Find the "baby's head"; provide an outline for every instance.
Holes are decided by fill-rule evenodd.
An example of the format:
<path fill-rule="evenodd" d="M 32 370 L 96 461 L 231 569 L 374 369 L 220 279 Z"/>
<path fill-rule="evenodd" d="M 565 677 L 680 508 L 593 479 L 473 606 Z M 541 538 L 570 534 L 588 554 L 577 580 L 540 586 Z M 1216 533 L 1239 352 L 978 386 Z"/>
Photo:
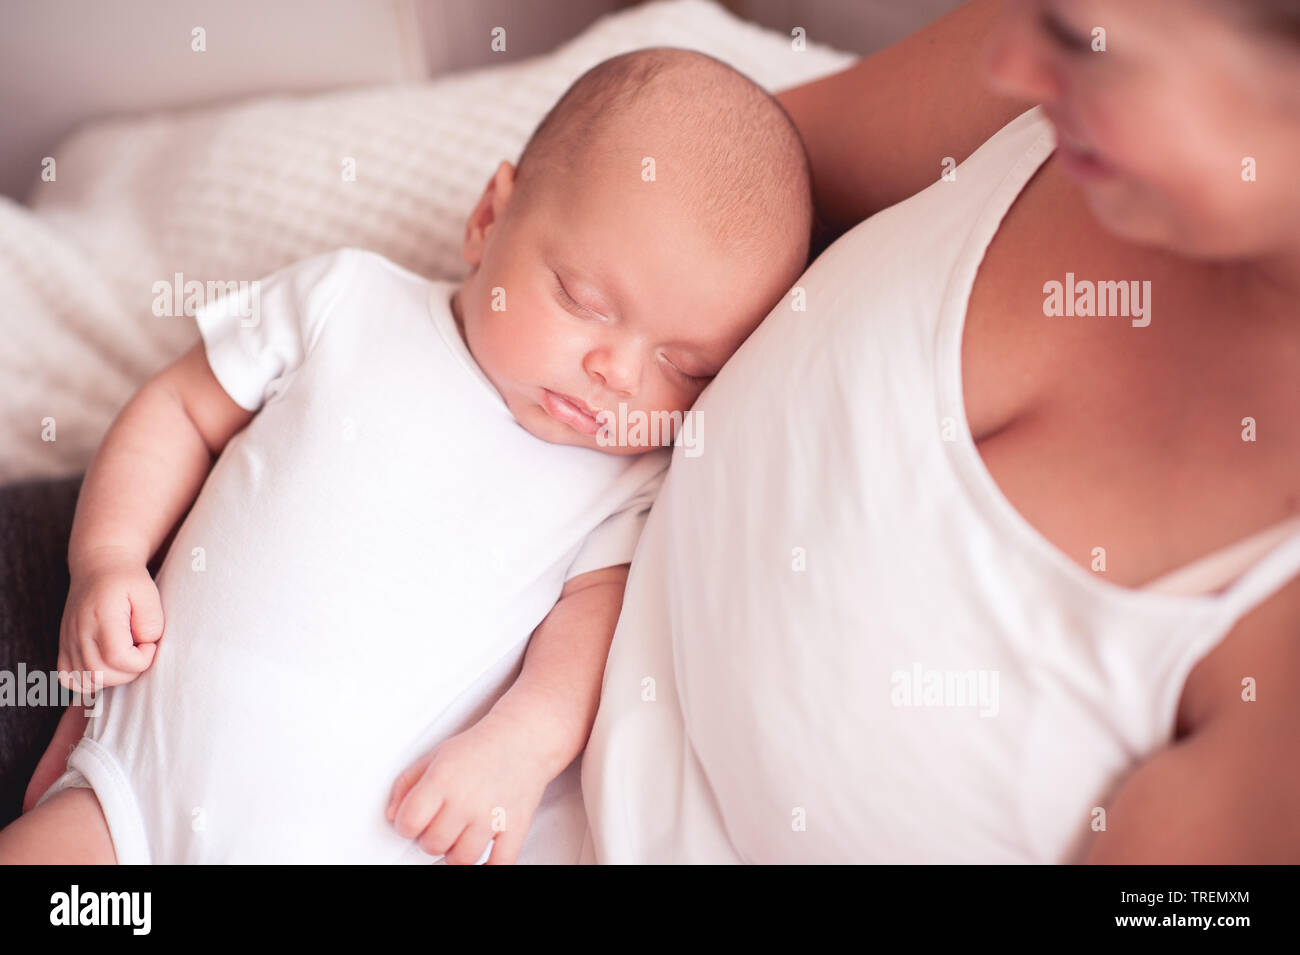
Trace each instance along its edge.
<path fill-rule="evenodd" d="M 538 125 L 516 166 L 502 161 L 467 222 L 463 253 L 473 270 L 453 297 L 453 310 L 468 347 L 519 423 L 540 439 L 625 454 L 645 452 L 647 446 L 610 446 L 597 436 L 599 413 L 650 416 L 686 412 L 712 377 L 788 290 L 807 264 L 813 213 L 809 164 L 797 131 L 777 101 L 743 75 L 705 54 L 655 47 L 606 60 L 579 78 Z"/>

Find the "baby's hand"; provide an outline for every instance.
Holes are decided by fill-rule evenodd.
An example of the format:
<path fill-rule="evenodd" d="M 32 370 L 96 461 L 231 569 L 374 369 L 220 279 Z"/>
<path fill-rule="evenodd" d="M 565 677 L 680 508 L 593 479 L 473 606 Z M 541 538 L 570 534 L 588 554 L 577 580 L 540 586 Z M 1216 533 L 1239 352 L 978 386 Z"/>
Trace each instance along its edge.
<path fill-rule="evenodd" d="M 146 567 L 140 563 L 110 556 L 81 567 L 73 574 L 61 625 L 58 669 L 67 673 L 60 676 L 60 682 L 71 689 L 80 690 L 86 671 L 102 671 L 104 687 L 131 682 L 151 665 L 164 627 L 164 618 L 158 590 Z"/>
<path fill-rule="evenodd" d="M 447 864 L 473 864 L 480 859 L 490 840 L 496 839 L 487 864 L 511 864 L 516 861 L 522 842 L 549 780 L 524 739 L 506 725 L 494 722 L 490 714 L 467 731 L 448 739 L 405 770 L 394 783 L 385 815 L 402 837 L 417 840 L 423 850 L 432 855 L 444 855 Z"/>

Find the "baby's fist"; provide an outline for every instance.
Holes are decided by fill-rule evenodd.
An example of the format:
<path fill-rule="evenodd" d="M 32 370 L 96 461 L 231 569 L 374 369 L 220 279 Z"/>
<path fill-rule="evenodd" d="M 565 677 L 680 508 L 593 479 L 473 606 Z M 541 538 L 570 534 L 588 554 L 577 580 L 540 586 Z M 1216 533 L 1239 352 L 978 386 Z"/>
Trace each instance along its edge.
<path fill-rule="evenodd" d="M 146 567 L 138 562 L 100 562 L 73 574 L 61 625 L 58 669 L 68 674 L 59 681 L 73 690 L 82 689 L 83 673 L 102 672 L 104 687 L 128 683 L 149 668 L 154 658 L 157 644 L 164 632 L 164 617 L 158 590 Z"/>
<path fill-rule="evenodd" d="M 472 864 L 480 860 L 490 841 L 495 840 L 487 864 L 511 864 L 516 861 L 525 835 L 549 780 L 522 746 L 522 741 L 491 721 L 490 715 L 468 730 L 443 742 L 432 752 L 417 760 L 396 778 L 385 814 L 400 835 L 416 841 L 429 855 L 443 855 L 447 864 Z"/>

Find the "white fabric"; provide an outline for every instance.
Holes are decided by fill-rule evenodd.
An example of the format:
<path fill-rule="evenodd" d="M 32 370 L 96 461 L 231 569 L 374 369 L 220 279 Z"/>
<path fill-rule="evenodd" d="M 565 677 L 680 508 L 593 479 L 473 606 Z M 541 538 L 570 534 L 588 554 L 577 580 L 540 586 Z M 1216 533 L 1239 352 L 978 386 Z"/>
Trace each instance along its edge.
<path fill-rule="evenodd" d="M 1037 108 L 1012 121 L 944 180 L 857 226 L 826 251 L 797 282 L 806 292 L 806 313 L 779 306 L 731 360 L 695 406 L 712 423 L 704 455 L 677 454 L 638 546 L 605 676 L 602 703 L 581 770 L 592 839 L 588 856 L 603 862 L 1059 862 L 1073 859 L 1116 780 L 1171 739 L 1179 697 L 1189 671 L 1247 610 L 1300 571 L 1300 531 L 1280 542 L 1221 595 L 1176 597 L 1117 587 L 1076 565 L 1028 524 L 997 489 L 972 441 L 961 400 L 960 337 L 976 270 L 1004 214 L 1054 146 L 1052 126 Z M 941 681 L 970 673 L 973 707 Z M 979 706 L 980 674 L 990 692 Z"/>
<path fill-rule="evenodd" d="M 1300 516 L 1283 521 L 1164 575 L 1144 585 L 1142 590 L 1175 595 L 1204 594 L 1219 590 L 1240 577 L 1242 573 L 1288 537 L 1300 531 Z"/>
<path fill-rule="evenodd" d="M 417 84 L 375 87 L 304 97 L 263 97 L 234 105 L 107 120 L 89 125 L 52 150 L 57 179 L 35 184 L 25 208 L 0 199 L 0 482 L 84 470 L 112 418 L 142 381 L 198 340 L 192 321 L 152 315 L 153 283 L 181 276 L 202 282 L 251 280 L 312 255 L 345 246 L 367 247 L 428 278 L 460 279 L 467 268 L 458 255 L 465 220 L 500 160 L 515 160 L 534 126 L 571 82 L 602 59 L 645 46 L 672 44 L 718 56 L 772 91 L 796 85 L 845 67 L 854 57 L 811 42 L 796 51 L 789 35 L 760 28 L 705 0 L 667 0 L 610 14 L 549 55 Z"/>
<path fill-rule="evenodd" d="M 314 257 L 275 273 L 260 284 L 201 309 L 198 317 L 210 366 L 232 399 L 258 414 L 224 448 L 156 577 L 167 625 L 152 667 L 136 681 L 105 691 L 102 714 L 88 723 L 89 754 L 69 760 L 99 793 L 115 839 L 142 819 L 147 845 L 114 844 L 120 856 L 163 863 L 431 861 L 413 843 L 397 835 L 382 814 L 392 782 L 404 767 L 495 701 L 522 659 L 528 637 L 555 604 L 566 578 L 628 560 L 669 460 L 667 449 L 629 457 L 542 441 L 520 426 L 466 349 L 450 311 L 451 282 L 426 280 L 370 252 L 349 249 Z"/>

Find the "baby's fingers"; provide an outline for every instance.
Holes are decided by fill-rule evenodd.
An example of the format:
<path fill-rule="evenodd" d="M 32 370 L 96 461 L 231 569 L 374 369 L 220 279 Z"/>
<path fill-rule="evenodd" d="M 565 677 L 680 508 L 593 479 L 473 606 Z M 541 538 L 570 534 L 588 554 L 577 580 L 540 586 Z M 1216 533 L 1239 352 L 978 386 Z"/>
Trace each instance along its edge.
<path fill-rule="evenodd" d="M 60 684 L 70 689 L 77 690 L 80 682 L 73 677 L 84 669 L 81 647 L 81 627 L 65 615 L 60 627 L 60 638 L 57 665 Z"/>
<path fill-rule="evenodd" d="M 516 863 L 519 855 L 526 830 L 510 828 L 494 833 L 495 842 L 489 860 L 484 864 L 493 865 L 512 865 Z"/>
<path fill-rule="evenodd" d="M 466 828 L 455 842 L 445 853 L 445 862 L 450 865 L 473 865 L 482 857 L 493 836 L 490 827 L 485 823 L 479 823 Z"/>
<path fill-rule="evenodd" d="M 143 643 L 136 646 L 129 652 L 134 659 L 135 674 L 143 673 L 151 666 L 157 651 L 157 643 Z"/>
<path fill-rule="evenodd" d="M 129 683 L 137 677 L 136 671 L 124 671 L 106 662 L 100 655 L 98 647 L 93 643 L 85 647 L 81 667 L 73 676 L 80 680 L 82 692 L 93 691 L 95 679 L 97 675 L 101 686 L 105 687 Z"/>
<path fill-rule="evenodd" d="M 93 688 L 94 672 L 97 668 L 103 672 L 103 663 L 92 664 L 88 662 L 87 652 L 83 652 L 80 644 L 73 641 L 66 650 L 61 650 L 57 664 L 60 684 L 75 692 L 87 692 Z M 88 647 L 93 651 L 93 642 L 89 642 Z"/>
<path fill-rule="evenodd" d="M 135 643 L 153 643 L 160 639 L 164 631 L 164 616 L 159 594 L 153 581 L 149 579 L 132 587 L 128 594 L 131 611 L 131 633 Z"/>
<path fill-rule="evenodd" d="M 425 852 L 433 856 L 446 855 L 458 841 L 468 826 L 469 820 L 464 813 L 444 804 L 428 827 L 419 835 L 418 843 Z M 471 863 L 477 860 L 477 855 L 467 861 Z M 479 845 L 479 853 L 482 853 L 483 844 Z"/>
<path fill-rule="evenodd" d="M 389 821 L 394 823 L 396 829 L 404 838 L 413 838 L 426 827 L 442 801 L 432 785 L 419 785 L 425 770 L 433 754 L 429 754 L 418 760 L 402 772 L 395 781 L 391 790 L 385 814 Z"/>
<path fill-rule="evenodd" d="M 106 671 L 111 671 L 126 678 L 124 682 L 128 682 L 149 667 L 157 647 L 157 643 L 145 643 L 138 646 L 134 644 L 130 630 L 121 621 L 100 628 L 97 642 L 98 660 L 91 660 L 96 650 L 88 647 L 86 654 L 88 663 L 100 662 Z"/>
<path fill-rule="evenodd" d="M 80 670 L 80 655 L 74 646 L 70 649 L 61 647 L 58 655 L 56 664 L 59 682 L 63 686 L 73 690 L 79 689 L 79 680 L 73 679 Z"/>

